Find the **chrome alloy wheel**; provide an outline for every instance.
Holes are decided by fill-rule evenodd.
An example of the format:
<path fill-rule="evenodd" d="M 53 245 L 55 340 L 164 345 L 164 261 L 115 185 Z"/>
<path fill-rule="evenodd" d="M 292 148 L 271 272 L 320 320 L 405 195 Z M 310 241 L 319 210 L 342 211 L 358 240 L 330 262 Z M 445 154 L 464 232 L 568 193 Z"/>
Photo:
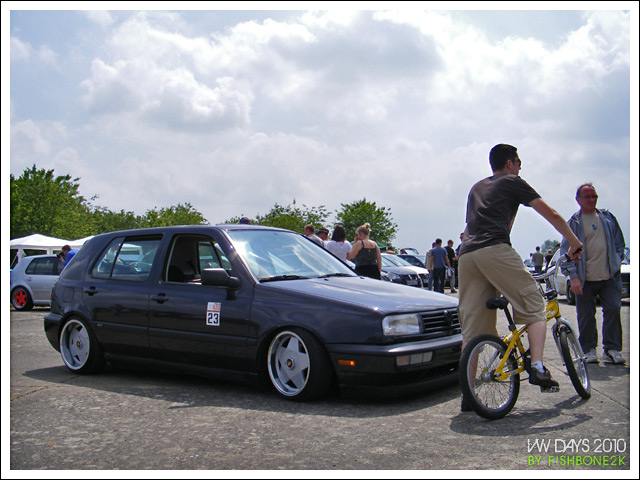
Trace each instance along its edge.
<path fill-rule="evenodd" d="M 295 333 L 290 331 L 283 331 L 276 336 L 271 343 L 268 352 L 268 370 L 270 379 L 277 390 L 283 395 L 289 397 L 293 397 L 303 392 L 308 382 L 311 369 L 309 350 L 303 339 Z"/>
<path fill-rule="evenodd" d="M 86 327 L 83 323 L 78 320 L 70 320 L 64 327 L 61 333 L 60 340 L 60 352 L 63 360 L 67 367 L 72 370 L 78 370 L 84 367 L 87 363 L 90 353 L 90 337 Z"/>

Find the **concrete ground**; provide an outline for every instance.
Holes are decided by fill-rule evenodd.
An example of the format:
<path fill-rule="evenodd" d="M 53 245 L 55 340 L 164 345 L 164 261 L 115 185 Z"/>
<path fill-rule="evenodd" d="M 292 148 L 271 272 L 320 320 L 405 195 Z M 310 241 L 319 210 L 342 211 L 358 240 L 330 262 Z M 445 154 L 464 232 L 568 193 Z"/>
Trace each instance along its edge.
<path fill-rule="evenodd" d="M 593 396 L 587 402 L 579 399 L 572 387 L 549 335 L 545 362 L 561 385 L 561 392 L 541 395 L 539 389 L 523 382 L 518 402 L 507 418 L 490 422 L 472 413 L 460 413 L 460 393 L 457 384 L 446 385 L 432 391 L 389 400 L 334 394 L 318 402 L 298 404 L 280 400 L 274 393 L 245 385 L 186 376 L 114 369 L 98 375 L 78 376 L 69 372 L 44 336 L 42 320 L 48 309 L 10 313 L 10 455 L 2 457 L 3 478 L 24 470 L 174 470 L 187 470 L 248 470 L 247 477 L 266 470 L 375 470 L 403 470 L 401 476 L 425 478 L 424 470 L 447 470 L 462 471 L 483 470 L 526 470 L 529 476 L 539 476 L 543 470 L 616 470 L 614 475 L 637 478 L 637 442 L 637 411 L 631 412 L 629 335 L 630 303 L 626 300 L 622 310 L 627 365 L 589 365 Z M 562 314 L 575 324 L 575 309 L 561 301 Z M 637 409 L 637 390 L 633 402 Z"/>

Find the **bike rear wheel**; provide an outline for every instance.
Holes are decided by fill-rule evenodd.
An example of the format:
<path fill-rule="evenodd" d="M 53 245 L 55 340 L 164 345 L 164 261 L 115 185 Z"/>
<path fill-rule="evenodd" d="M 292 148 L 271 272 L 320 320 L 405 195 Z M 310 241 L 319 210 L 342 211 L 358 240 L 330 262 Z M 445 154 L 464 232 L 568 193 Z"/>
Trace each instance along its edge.
<path fill-rule="evenodd" d="M 580 353 L 581 350 L 575 335 L 573 331 L 565 327 L 561 328 L 558 335 L 563 358 L 568 374 L 577 393 L 585 400 L 591 398 L 591 386 L 586 363 Z"/>
<path fill-rule="evenodd" d="M 506 351 L 506 345 L 499 337 L 492 335 L 481 335 L 471 340 L 465 347 L 462 353 L 460 363 L 460 383 L 465 400 L 479 416 L 489 419 L 500 419 L 509 413 L 516 403 L 520 387 L 520 381 L 519 374 L 514 373 L 517 369 L 517 360 L 512 356 L 508 357 L 505 367 L 505 371 L 509 372 L 506 380 L 500 381 L 495 378 L 495 371 Z"/>

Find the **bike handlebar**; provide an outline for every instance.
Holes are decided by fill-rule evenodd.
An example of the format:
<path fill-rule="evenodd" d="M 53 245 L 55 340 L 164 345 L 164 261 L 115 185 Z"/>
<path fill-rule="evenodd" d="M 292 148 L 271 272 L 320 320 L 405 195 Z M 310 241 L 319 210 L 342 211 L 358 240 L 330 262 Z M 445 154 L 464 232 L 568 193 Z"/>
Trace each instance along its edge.
<path fill-rule="evenodd" d="M 537 281 L 544 280 L 552 276 L 561 265 L 567 262 L 572 260 L 568 254 L 563 254 L 565 255 L 560 256 L 557 261 L 555 265 L 550 269 L 543 273 L 536 275 L 531 274 L 533 278 Z"/>

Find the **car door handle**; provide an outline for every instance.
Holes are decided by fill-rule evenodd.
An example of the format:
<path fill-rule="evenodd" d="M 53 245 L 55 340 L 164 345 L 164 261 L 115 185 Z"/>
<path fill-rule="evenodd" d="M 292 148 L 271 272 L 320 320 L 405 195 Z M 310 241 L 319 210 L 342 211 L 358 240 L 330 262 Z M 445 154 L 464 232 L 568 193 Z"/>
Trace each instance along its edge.
<path fill-rule="evenodd" d="M 98 292 L 97 288 L 93 286 L 83 290 L 83 292 L 89 295 L 90 296 L 92 296 Z"/>
<path fill-rule="evenodd" d="M 169 297 L 165 296 L 167 295 L 163 293 L 160 294 L 151 296 L 151 299 L 154 300 L 159 303 L 163 303 L 169 300 Z"/>

